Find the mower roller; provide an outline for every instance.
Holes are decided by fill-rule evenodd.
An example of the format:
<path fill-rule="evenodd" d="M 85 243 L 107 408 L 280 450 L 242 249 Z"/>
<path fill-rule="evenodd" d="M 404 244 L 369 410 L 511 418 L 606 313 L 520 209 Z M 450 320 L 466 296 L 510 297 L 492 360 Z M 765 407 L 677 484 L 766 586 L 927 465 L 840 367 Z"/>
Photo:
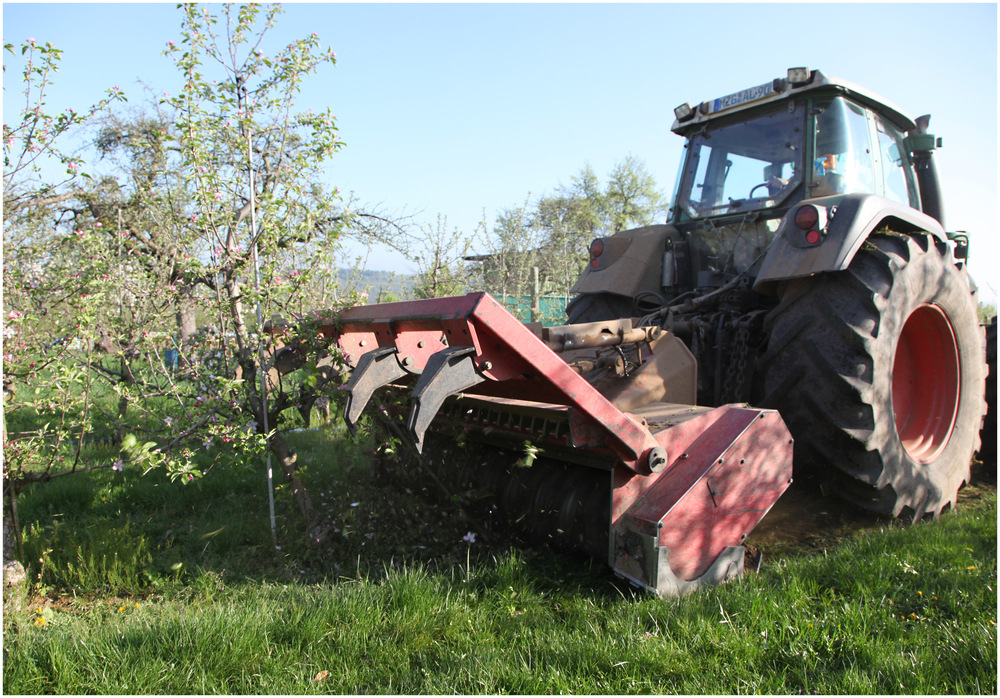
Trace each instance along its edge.
<path fill-rule="evenodd" d="M 616 573 L 664 596 L 737 576 L 743 568 L 743 540 L 789 486 L 794 470 L 845 500 L 889 517 L 933 518 L 955 503 L 958 491 L 968 480 L 986 409 L 984 338 L 978 323 L 976 289 L 967 271 L 969 235 L 947 232 L 933 155 L 942 140 L 928 133 L 929 115 L 914 120 L 887 101 L 855 85 L 803 68 L 791 68 L 785 76 L 714 100 L 677 107 L 672 130 L 687 141 L 668 221 L 593 240 L 563 327 L 521 324 L 487 293 L 353 308 L 325 327 L 352 367 L 345 418 L 353 426 L 375 394 L 389 384 L 413 389 L 407 430 L 417 451 L 423 448 L 427 431 L 452 424 L 506 459 L 504 486 L 482 465 L 482 476 L 501 490 L 506 508 L 547 527 L 550 535 L 606 558 Z M 542 457 L 518 458 L 519 449 Z"/>

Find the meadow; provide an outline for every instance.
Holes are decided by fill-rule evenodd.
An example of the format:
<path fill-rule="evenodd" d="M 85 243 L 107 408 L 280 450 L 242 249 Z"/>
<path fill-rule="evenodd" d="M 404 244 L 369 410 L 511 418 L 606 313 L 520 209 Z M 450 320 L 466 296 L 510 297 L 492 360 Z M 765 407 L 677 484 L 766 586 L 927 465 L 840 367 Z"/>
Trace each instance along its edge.
<path fill-rule="evenodd" d="M 263 464 L 231 464 L 183 486 L 159 473 L 98 471 L 38 484 L 18 499 L 30 584 L 5 596 L 3 623 L 3 692 L 11 694 L 65 693 L 274 693 L 491 693 L 823 693 L 997 693 L 996 488 L 989 480 L 965 488 L 959 507 L 936 520 L 908 526 L 886 521 L 818 531 L 793 539 L 761 538 L 764 561 L 758 573 L 678 599 L 657 599 L 620 581 L 602 563 L 482 532 L 459 503 L 442 498 L 419 476 L 387 481 L 364 448 L 333 426 L 292 433 L 312 496 L 335 529 L 330 543 L 318 549 L 305 541 L 296 508 L 284 491 L 277 492 L 278 547 L 271 544 Z M 112 456 L 95 443 L 88 455 L 96 459 Z"/>

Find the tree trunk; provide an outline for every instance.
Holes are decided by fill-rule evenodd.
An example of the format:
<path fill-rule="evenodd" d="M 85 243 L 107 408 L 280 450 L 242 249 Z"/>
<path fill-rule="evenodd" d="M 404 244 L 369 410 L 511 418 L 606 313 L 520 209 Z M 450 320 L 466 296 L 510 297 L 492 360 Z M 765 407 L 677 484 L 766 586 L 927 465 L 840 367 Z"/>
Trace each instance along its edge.
<path fill-rule="evenodd" d="M 26 577 L 25 569 L 17 559 L 19 550 L 20 534 L 16 512 L 16 498 L 13 481 L 4 476 L 3 483 L 3 587 L 5 592 L 8 587 L 15 587 L 23 583 Z"/>
<path fill-rule="evenodd" d="M 263 427 L 263 418 L 267 406 L 262 398 L 256 363 L 253 352 L 247 341 L 247 329 L 243 317 L 242 296 L 238 280 L 234 277 L 227 281 L 226 286 L 230 301 L 230 313 L 233 320 L 239 351 L 239 361 L 244 380 L 243 385 L 244 404 L 255 417 L 260 429 Z M 297 472 L 297 456 L 280 431 L 275 430 L 269 442 L 269 448 L 279 461 L 285 481 L 291 484 L 294 498 L 305 521 L 307 534 L 312 545 L 323 545 L 328 538 L 331 528 L 318 513 L 308 491 L 299 478 Z M 268 425 L 273 428 L 276 415 L 268 414 Z"/>
<path fill-rule="evenodd" d="M 118 427 L 116 430 L 116 444 L 121 444 L 124 439 L 127 420 L 127 413 L 130 402 L 127 389 L 121 393 L 118 403 Z M 136 384 L 136 380 L 131 368 L 129 359 L 123 356 L 121 359 L 121 382 L 126 386 L 132 386 Z"/>
<path fill-rule="evenodd" d="M 178 294 L 177 301 L 177 309 L 176 316 L 179 338 L 182 343 L 192 337 L 197 328 L 196 319 L 196 306 L 192 297 L 193 287 L 184 286 L 182 291 Z"/>
<path fill-rule="evenodd" d="M 282 433 L 275 432 L 270 442 L 271 453 L 278 458 L 286 482 L 290 484 L 294 498 L 305 521 L 307 534 L 311 544 L 318 546 L 323 545 L 329 537 L 331 531 L 331 527 L 317 510 L 307 489 L 301 481 L 297 473 L 297 457 L 290 445 L 286 442 Z"/>

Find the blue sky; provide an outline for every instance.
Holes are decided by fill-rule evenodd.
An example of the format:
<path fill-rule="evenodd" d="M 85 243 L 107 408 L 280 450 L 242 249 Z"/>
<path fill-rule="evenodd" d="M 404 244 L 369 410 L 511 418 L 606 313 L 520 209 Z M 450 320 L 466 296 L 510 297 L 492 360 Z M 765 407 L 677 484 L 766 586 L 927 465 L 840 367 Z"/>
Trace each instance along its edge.
<path fill-rule="evenodd" d="M 329 184 L 392 211 L 411 213 L 428 226 L 442 213 L 451 227 L 471 231 L 484 215 L 491 224 L 500 210 L 553 190 L 589 163 L 601 177 L 628 154 L 642 158 L 665 191 L 672 189 L 682 142 L 669 131 L 675 105 L 713 98 L 784 75 L 788 67 L 805 65 L 860 84 L 891 100 L 912 116 L 932 113 L 931 130 L 945 141 L 937 156 L 949 230 L 968 230 L 972 241 L 972 271 L 990 301 L 1000 289 L 997 242 L 997 20 L 995 4 L 567 4 L 431 5 L 288 3 L 274 31 L 274 46 L 314 32 L 337 53 L 338 61 L 305 87 L 301 107 L 332 108 L 347 146 L 328 169 Z M 126 90 L 133 105 L 143 102 L 142 80 L 156 94 L 176 91 L 178 80 L 171 62 L 160 54 L 167 41 L 179 39 L 180 14 L 173 4 L 3 4 L 3 41 L 17 44 L 29 37 L 64 49 L 64 63 L 48 106 L 53 109 L 91 104 L 115 83 Z M 18 106 L 17 67 L 5 55 L 4 120 L 11 121 Z M 375 250 L 368 267 L 407 271 L 405 261 Z"/>

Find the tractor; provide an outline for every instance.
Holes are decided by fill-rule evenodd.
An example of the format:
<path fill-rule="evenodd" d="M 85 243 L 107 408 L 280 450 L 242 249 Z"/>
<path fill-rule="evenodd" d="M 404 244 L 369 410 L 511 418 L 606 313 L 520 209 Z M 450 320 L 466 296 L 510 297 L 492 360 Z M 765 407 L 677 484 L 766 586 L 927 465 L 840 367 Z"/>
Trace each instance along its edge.
<path fill-rule="evenodd" d="M 594 240 L 562 328 L 521 323 L 487 293 L 350 308 L 320 328 L 351 366 L 345 419 L 354 426 L 364 411 L 378 391 L 413 394 L 403 434 L 417 451 L 444 433 L 446 443 L 478 454 L 448 476 L 492 486 L 501 510 L 534 526 L 548 538 L 607 560 L 617 575 L 665 597 L 738 576 L 745 566 L 744 539 L 797 477 L 815 479 L 848 501 L 888 517 L 933 518 L 954 504 L 980 444 L 987 374 L 975 287 L 967 272 L 968 236 L 947 232 L 933 154 L 942 142 L 928 131 L 929 115 L 913 120 L 896 107 L 859 86 L 804 68 L 792 68 L 786 76 L 715 99 L 677 108 L 672 128 L 685 142 L 668 221 Z"/>

